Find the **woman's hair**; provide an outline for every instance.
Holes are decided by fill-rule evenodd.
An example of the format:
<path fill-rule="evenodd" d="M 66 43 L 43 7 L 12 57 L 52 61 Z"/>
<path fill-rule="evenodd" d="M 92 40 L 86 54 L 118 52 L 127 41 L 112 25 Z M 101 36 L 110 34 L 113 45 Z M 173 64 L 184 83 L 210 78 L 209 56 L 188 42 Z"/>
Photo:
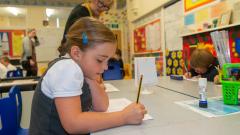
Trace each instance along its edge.
<path fill-rule="evenodd" d="M 192 52 L 190 60 L 190 64 L 192 68 L 207 68 L 213 63 L 215 58 L 214 57 L 207 49 L 196 49 Z"/>
<path fill-rule="evenodd" d="M 79 19 L 78 19 L 70 28 L 66 36 L 66 42 L 61 44 L 58 49 L 59 53 L 60 51 L 60 56 L 62 56 L 69 52 L 72 46 L 77 46 L 82 50 L 80 51 L 85 51 L 86 49 L 94 47 L 94 46 L 99 44 L 108 42 L 111 43 L 116 43 L 116 40 L 115 36 L 110 29 L 109 29 L 103 24 L 99 21 L 93 18 L 89 17 L 83 17 Z"/>
<path fill-rule="evenodd" d="M 31 33 L 32 31 L 36 31 L 36 29 L 34 28 L 28 28 L 27 30 L 27 34 Z"/>

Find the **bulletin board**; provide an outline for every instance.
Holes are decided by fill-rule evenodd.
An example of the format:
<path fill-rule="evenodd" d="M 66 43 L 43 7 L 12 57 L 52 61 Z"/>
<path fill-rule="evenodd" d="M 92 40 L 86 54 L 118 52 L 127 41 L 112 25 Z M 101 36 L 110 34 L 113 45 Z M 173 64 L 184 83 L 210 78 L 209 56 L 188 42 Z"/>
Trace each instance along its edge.
<path fill-rule="evenodd" d="M 9 55 L 11 57 L 20 57 L 22 53 L 22 42 L 23 38 L 25 35 L 25 30 L 0 30 L 0 55 L 4 54 L 5 55 Z"/>
<path fill-rule="evenodd" d="M 161 40 L 160 19 L 158 19 L 145 25 L 137 28 L 134 31 L 134 52 L 136 53 L 143 52 L 160 51 L 161 47 Z"/>

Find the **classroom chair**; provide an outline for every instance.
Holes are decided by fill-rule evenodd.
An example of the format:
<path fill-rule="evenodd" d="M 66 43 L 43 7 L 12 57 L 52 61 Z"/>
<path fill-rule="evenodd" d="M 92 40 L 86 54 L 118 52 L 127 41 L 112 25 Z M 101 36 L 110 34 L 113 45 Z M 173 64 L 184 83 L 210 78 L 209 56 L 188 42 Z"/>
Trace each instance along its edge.
<path fill-rule="evenodd" d="M 20 125 L 22 114 L 22 98 L 21 94 L 20 87 L 16 86 L 14 86 L 10 89 L 9 93 L 9 97 L 13 99 L 16 103 L 17 111 L 17 122 L 19 128 L 20 126 Z"/>
<path fill-rule="evenodd" d="M 23 77 L 23 72 L 21 68 L 17 68 L 16 70 L 12 70 L 7 72 L 7 78 L 14 77 Z"/>
<path fill-rule="evenodd" d="M 14 100 L 13 100 L 9 97 L 4 97 L 6 98 L 1 98 L 0 101 L 0 110 L 1 124 L 0 135 L 14 135 L 16 134 L 17 124 L 17 119 L 16 110 L 15 112 L 16 108 L 15 105 Z"/>
<path fill-rule="evenodd" d="M 116 61 L 111 61 L 113 62 L 109 62 L 108 65 L 108 69 L 104 71 L 103 76 L 103 80 L 118 80 L 123 79 L 123 74 L 121 70 L 120 63 Z"/>
<path fill-rule="evenodd" d="M 24 129 L 20 126 L 22 111 L 22 100 L 20 90 L 20 88 L 16 86 L 14 86 L 10 89 L 9 96 L 10 97 L 7 97 L 0 99 L 0 112 L 2 128 L 0 130 L 0 135 L 27 135 L 28 133 L 28 129 Z"/>

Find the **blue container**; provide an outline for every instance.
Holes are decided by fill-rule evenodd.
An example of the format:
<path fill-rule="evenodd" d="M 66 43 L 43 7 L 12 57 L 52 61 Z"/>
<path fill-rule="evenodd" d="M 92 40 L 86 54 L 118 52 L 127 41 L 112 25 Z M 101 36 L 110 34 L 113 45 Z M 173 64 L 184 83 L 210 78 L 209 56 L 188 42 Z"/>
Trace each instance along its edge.
<path fill-rule="evenodd" d="M 235 41 L 235 45 L 236 51 L 240 56 L 240 38 L 236 38 Z"/>

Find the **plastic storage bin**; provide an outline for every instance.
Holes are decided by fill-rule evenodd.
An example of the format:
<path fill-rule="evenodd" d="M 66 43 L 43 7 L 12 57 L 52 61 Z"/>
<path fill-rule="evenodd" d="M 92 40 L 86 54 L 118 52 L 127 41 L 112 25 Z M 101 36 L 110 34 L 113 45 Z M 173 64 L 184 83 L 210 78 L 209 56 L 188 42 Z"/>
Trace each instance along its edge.
<path fill-rule="evenodd" d="M 238 68 L 240 69 L 240 64 L 232 63 L 227 63 L 229 64 L 224 64 L 223 66 L 222 73 L 222 77 L 219 78 L 221 78 L 222 86 L 222 92 L 224 104 L 234 105 L 238 105 L 239 104 L 238 99 L 238 94 L 240 87 L 240 81 L 236 81 L 226 80 L 226 78 L 231 78 L 230 73 L 229 75 L 229 70 Z"/>

